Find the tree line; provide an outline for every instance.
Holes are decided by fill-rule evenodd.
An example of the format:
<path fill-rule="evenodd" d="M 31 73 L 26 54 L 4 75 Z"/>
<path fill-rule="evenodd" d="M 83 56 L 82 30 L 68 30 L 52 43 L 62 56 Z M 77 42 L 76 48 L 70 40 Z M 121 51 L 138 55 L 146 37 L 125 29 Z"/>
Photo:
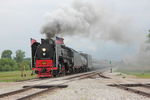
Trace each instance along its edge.
<path fill-rule="evenodd" d="M 30 58 L 25 58 L 25 52 L 21 50 L 17 50 L 15 53 L 15 55 L 16 56 L 12 57 L 13 52 L 10 50 L 4 50 L 1 55 L 0 62 L 0 71 L 9 71 L 24 70 L 29 70 L 31 68 L 30 64 L 31 66 Z"/>

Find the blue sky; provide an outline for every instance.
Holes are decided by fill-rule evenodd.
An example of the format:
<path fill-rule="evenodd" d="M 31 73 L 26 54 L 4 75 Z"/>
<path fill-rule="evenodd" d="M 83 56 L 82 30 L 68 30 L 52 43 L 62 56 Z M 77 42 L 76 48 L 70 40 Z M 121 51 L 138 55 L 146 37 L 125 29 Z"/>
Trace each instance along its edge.
<path fill-rule="evenodd" d="M 40 38 L 44 38 L 44 36 L 40 34 L 40 30 L 42 25 L 44 21 L 45 15 L 48 11 L 49 12 L 56 10 L 59 6 L 64 5 L 70 5 L 73 0 L 1 0 L 0 3 L 0 47 L 1 45 L 0 52 L 1 52 L 6 49 L 11 49 L 14 53 L 17 49 L 21 49 L 25 51 L 27 57 L 30 57 L 30 41 L 29 41 L 31 37 L 40 40 Z M 105 40 L 94 41 L 85 37 L 79 38 L 66 36 L 65 39 L 65 43 L 69 46 L 80 51 L 86 52 L 92 54 L 94 58 L 105 59 L 113 59 L 118 60 L 122 59 L 125 55 L 129 55 L 134 53 L 147 33 L 147 30 L 150 29 L 150 5 L 149 7 L 150 1 L 148 0 L 95 0 L 92 2 L 96 2 L 100 4 L 104 10 L 112 11 L 113 15 L 120 16 L 124 16 L 130 19 L 132 25 L 132 29 L 133 29 L 135 33 L 132 33 L 135 35 L 134 42 L 130 44 L 120 44 L 113 41 L 109 41 Z M 92 0 L 86 0 L 86 1 L 90 2 Z"/>

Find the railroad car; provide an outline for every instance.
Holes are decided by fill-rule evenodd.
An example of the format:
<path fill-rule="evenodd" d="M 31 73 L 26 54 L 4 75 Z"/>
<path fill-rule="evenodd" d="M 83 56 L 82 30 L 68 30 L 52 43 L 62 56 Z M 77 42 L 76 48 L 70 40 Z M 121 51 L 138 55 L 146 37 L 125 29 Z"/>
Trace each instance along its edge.
<path fill-rule="evenodd" d="M 85 72 L 91 69 L 92 67 L 92 60 L 91 56 L 85 53 L 78 52 L 73 49 L 66 46 L 62 43 L 62 37 L 61 39 L 57 37 L 57 39 L 41 39 L 41 43 L 40 43 L 33 39 L 31 39 L 31 43 L 32 61 L 32 69 L 38 76 L 39 77 L 54 77 L 69 74 L 76 73 Z"/>

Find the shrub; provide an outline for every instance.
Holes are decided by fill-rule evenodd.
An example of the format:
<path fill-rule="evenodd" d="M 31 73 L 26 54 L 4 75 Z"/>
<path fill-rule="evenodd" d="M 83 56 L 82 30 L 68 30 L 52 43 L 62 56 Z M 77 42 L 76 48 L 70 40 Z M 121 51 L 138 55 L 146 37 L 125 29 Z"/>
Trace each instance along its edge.
<path fill-rule="evenodd" d="M 19 69 L 16 62 L 14 61 L 16 60 L 6 58 L 2 58 L 1 60 L 0 58 L 0 71 L 10 71 L 19 70 Z"/>

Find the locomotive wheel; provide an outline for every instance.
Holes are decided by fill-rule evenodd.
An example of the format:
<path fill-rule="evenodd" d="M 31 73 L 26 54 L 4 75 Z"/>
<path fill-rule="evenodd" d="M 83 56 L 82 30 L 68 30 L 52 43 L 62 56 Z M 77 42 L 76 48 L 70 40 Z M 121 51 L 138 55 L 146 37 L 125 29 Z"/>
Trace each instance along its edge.
<path fill-rule="evenodd" d="M 73 74 L 74 72 L 73 68 L 71 68 L 73 67 L 69 68 L 69 74 Z"/>
<path fill-rule="evenodd" d="M 58 77 L 58 73 L 57 70 L 53 70 L 52 73 L 53 77 Z"/>
<path fill-rule="evenodd" d="M 62 73 L 62 76 L 65 76 L 66 74 L 66 72 L 64 70 Z"/>
<path fill-rule="evenodd" d="M 87 67 L 85 67 L 84 70 L 84 72 L 87 72 Z"/>
<path fill-rule="evenodd" d="M 74 73 L 77 73 L 77 69 L 75 67 L 74 69 Z"/>
<path fill-rule="evenodd" d="M 57 77 L 57 75 L 53 75 L 53 77 Z"/>

